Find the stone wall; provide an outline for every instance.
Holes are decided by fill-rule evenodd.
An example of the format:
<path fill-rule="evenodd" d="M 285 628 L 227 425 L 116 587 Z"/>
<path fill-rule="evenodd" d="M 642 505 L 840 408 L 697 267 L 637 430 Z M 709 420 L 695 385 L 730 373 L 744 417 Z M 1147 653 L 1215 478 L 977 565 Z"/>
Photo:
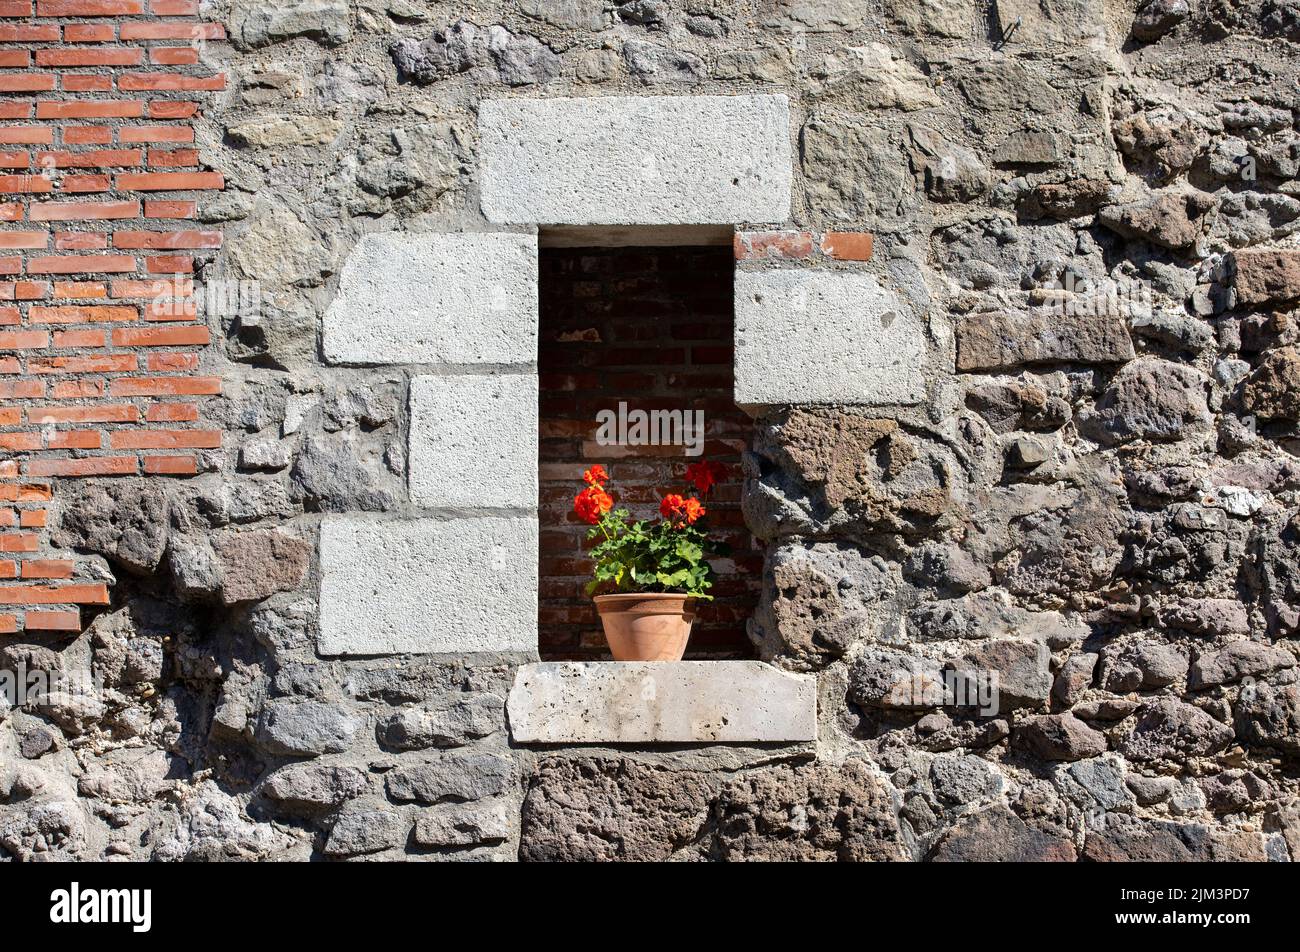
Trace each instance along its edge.
<path fill-rule="evenodd" d="M 258 283 L 257 311 L 201 315 L 214 340 L 201 371 L 223 383 L 201 412 L 223 441 L 188 480 L 136 476 L 52 480 L 53 506 L 19 478 L 17 521 L 48 508 L 51 546 L 95 575 L 110 604 L 84 609 L 85 631 L 0 635 L 0 669 L 94 673 L 100 681 L 0 713 L 0 856 L 7 858 L 1038 859 L 1291 859 L 1300 848 L 1300 697 L 1295 674 L 1300 617 L 1300 359 L 1293 311 L 1300 300 L 1296 9 L 1276 0 L 972 2 L 960 0 L 576 0 L 454 3 L 408 0 L 207 4 L 199 63 L 163 73 L 229 77 L 194 118 L 196 172 L 221 175 L 227 188 L 195 211 L 226 240 L 198 281 Z M 536 435 L 519 416 L 535 383 L 535 224 L 719 224 L 737 225 L 736 398 L 756 419 L 742 503 L 750 530 L 766 547 L 762 597 L 748 631 L 763 661 L 816 680 L 816 741 L 531 746 L 512 741 L 504 700 L 536 645 Z M 61 47 L 50 27 L 127 42 L 128 25 L 191 15 L 190 4 L 41 0 L 2 6 L 7 100 L 119 99 L 129 67 L 99 65 L 76 98 L 21 53 Z M 455 429 L 438 410 L 462 401 L 499 410 L 490 427 L 510 478 L 490 505 L 464 494 L 482 432 Z M 40 446 L 0 463 L 7 481 L 47 458 L 83 456 Z M 30 397 L 0 388 L 0 413 L 28 412 Z M 996 672 L 997 705 L 981 714 L 978 689 Z M 19 217 L 3 234 L 47 230 Z"/>

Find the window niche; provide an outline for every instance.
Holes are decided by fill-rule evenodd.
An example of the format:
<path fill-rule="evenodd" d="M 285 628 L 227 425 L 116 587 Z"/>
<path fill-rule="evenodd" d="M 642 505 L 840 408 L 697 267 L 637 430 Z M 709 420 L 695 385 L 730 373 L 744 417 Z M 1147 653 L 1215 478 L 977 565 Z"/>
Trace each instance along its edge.
<path fill-rule="evenodd" d="M 715 600 L 703 604 L 685 655 L 688 660 L 746 659 L 754 656 L 744 628 L 758 600 L 764 559 L 745 526 L 741 510 L 741 455 L 751 439 L 752 422 L 733 400 L 733 256 L 729 230 L 685 235 L 652 229 L 605 230 L 601 235 L 557 230 L 541 234 L 539 257 L 539 565 L 538 620 L 539 655 L 545 661 L 609 659 L 596 610 L 584 587 L 590 577 L 585 525 L 571 513 L 583 469 L 599 462 L 610 472 L 615 501 L 638 517 L 656 516 L 662 494 L 683 491 L 685 466 L 699 459 L 725 463 L 730 474 L 706 499 L 711 527 L 732 547 L 731 558 L 716 561 Z M 703 418 L 703 439 L 675 426 Z"/>

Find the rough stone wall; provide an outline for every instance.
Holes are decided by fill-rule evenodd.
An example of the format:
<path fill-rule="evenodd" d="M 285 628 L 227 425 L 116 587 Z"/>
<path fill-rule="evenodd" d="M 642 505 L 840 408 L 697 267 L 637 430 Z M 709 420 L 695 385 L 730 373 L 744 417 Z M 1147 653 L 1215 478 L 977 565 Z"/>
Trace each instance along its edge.
<path fill-rule="evenodd" d="M 1300 848 L 1300 698 L 1295 677 L 1300 575 L 1298 335 L 1297 11 L 1279 0 L 971 2 L 959 0 L 672 0 L 434 3 L 413 0 L 213 4 L 203 16 L 226 26 L 232 43 L 204 49 L 231 79 L 195 127 L 203 165 L 225 175 L 226 194 L 204 203 L 227 243 L 204 279 L 260 282 L 261 314 L 208 318 L 224 392 L 204 412 L 226 437 L 213 471 L 182 482 L 130 477 L 59 485 L 58 546 L 112 567 L 111 604 L 76 638 L 4 637 L 0 668 L 95 670 L 105 691 L 52 695 L 40 709 L 0 710 L 0 856 L 149 858 L 1288 859 Z M 795 230 L 875 232 L 870 272 L 906 300 L 924 334 L 925 400 L 902 408 L 792 407 L 762 414 L 747 465 L 745 508 L 752 532 L 768 543 L 764 598 L 750 628 L 761 658 L 818 676 L 820 740 L 793 748 L 517 750 L 510 746 L 501 706 L 517 657 L 332 659 L 316 652 L 316 532 L 322 513 L 404 510 L 408 369 L 334 367 L 321 360 L 317 330 L 348 252 L 363 232 L 483 230 L 474 110 L 482 98 L 769 92 L 790 95 L 798 149 Z M 957 671 L 999 673 L 999 709 L 986 718 L 939 695 Z M 806 254 L 797 234 L 763 240 L 768 261 Z M 37 24 L 79 5 L 42 0 Z M 136 4 L 105 2 L 97 12 L 134 13 Z"/>

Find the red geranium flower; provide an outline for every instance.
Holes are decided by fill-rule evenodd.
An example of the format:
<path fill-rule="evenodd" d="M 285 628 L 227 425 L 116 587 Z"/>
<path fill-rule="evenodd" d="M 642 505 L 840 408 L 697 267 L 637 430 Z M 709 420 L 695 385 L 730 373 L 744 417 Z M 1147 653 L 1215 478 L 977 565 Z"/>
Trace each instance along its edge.
<path fill-rule="evenodd" d="M 723 464 L 711 461 L 690 464 L 687 468 L 685 478 L 690 482 L 694 484 L 698 492 L 703 494 L 727 476 L 727 467 Z"/>
<path fill-rule="evenodd" d="M 603 515 L 613 507 L 613 499 L 598 485 L 592 485 L 577 494 L 574 501 L 574 511 L 583 521 L 593 525 L 597 524 Z"/>
<path fill-rule="evenodd" d="M 594 487 L 598 486 L 602 488 L 609 479 L 608 473 L 602 465 L 597 464 L 584 471 L 583 476 L 583 480 L 589 486 Z"/>
<path fill-rule="evenodd" d="M 706 510 L 695 497 L 685 498 L 677 494 L 669 494 L 662 499 L 660 506 L 661 517 L 677 526 L 692 524 L 705 515 Z"/>

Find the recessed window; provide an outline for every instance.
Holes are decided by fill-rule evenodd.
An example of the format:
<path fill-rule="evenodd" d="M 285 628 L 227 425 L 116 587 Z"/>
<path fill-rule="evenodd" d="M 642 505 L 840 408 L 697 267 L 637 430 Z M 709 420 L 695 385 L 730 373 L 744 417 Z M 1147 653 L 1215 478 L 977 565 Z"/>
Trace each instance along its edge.
<path fill-rule="evenodd" d="M 761 587 L 762 557 L 745 526 L 741 511 L 741 455 L 750 442 L 752 422 L 733 402 L 733 255 L 728 235 L 707 235 L 726 244 L 582 246 L 570 235 L 557 244 L 543 236 L 539 265 L 539 405 L 539 647 L 542 660 L 597 660 L 609 657 L 594 605 L 584 589 L 590 575 L 585 526 L 571 514 L 583 469 L 599 462 L 609 471 L 615 501 L 638 517 L 657 517 L 659 500 L 667 492 L 683 492 L 685 466 L 700 459 L 725 463 L 729 476 L 707 498 L 711 527 L 731 546 L 731 557 L 714 562 L 718 575 L 713 601 L 703 604 L 688 645 L 686 659 L 752 658 L 745 628 Z"/>

